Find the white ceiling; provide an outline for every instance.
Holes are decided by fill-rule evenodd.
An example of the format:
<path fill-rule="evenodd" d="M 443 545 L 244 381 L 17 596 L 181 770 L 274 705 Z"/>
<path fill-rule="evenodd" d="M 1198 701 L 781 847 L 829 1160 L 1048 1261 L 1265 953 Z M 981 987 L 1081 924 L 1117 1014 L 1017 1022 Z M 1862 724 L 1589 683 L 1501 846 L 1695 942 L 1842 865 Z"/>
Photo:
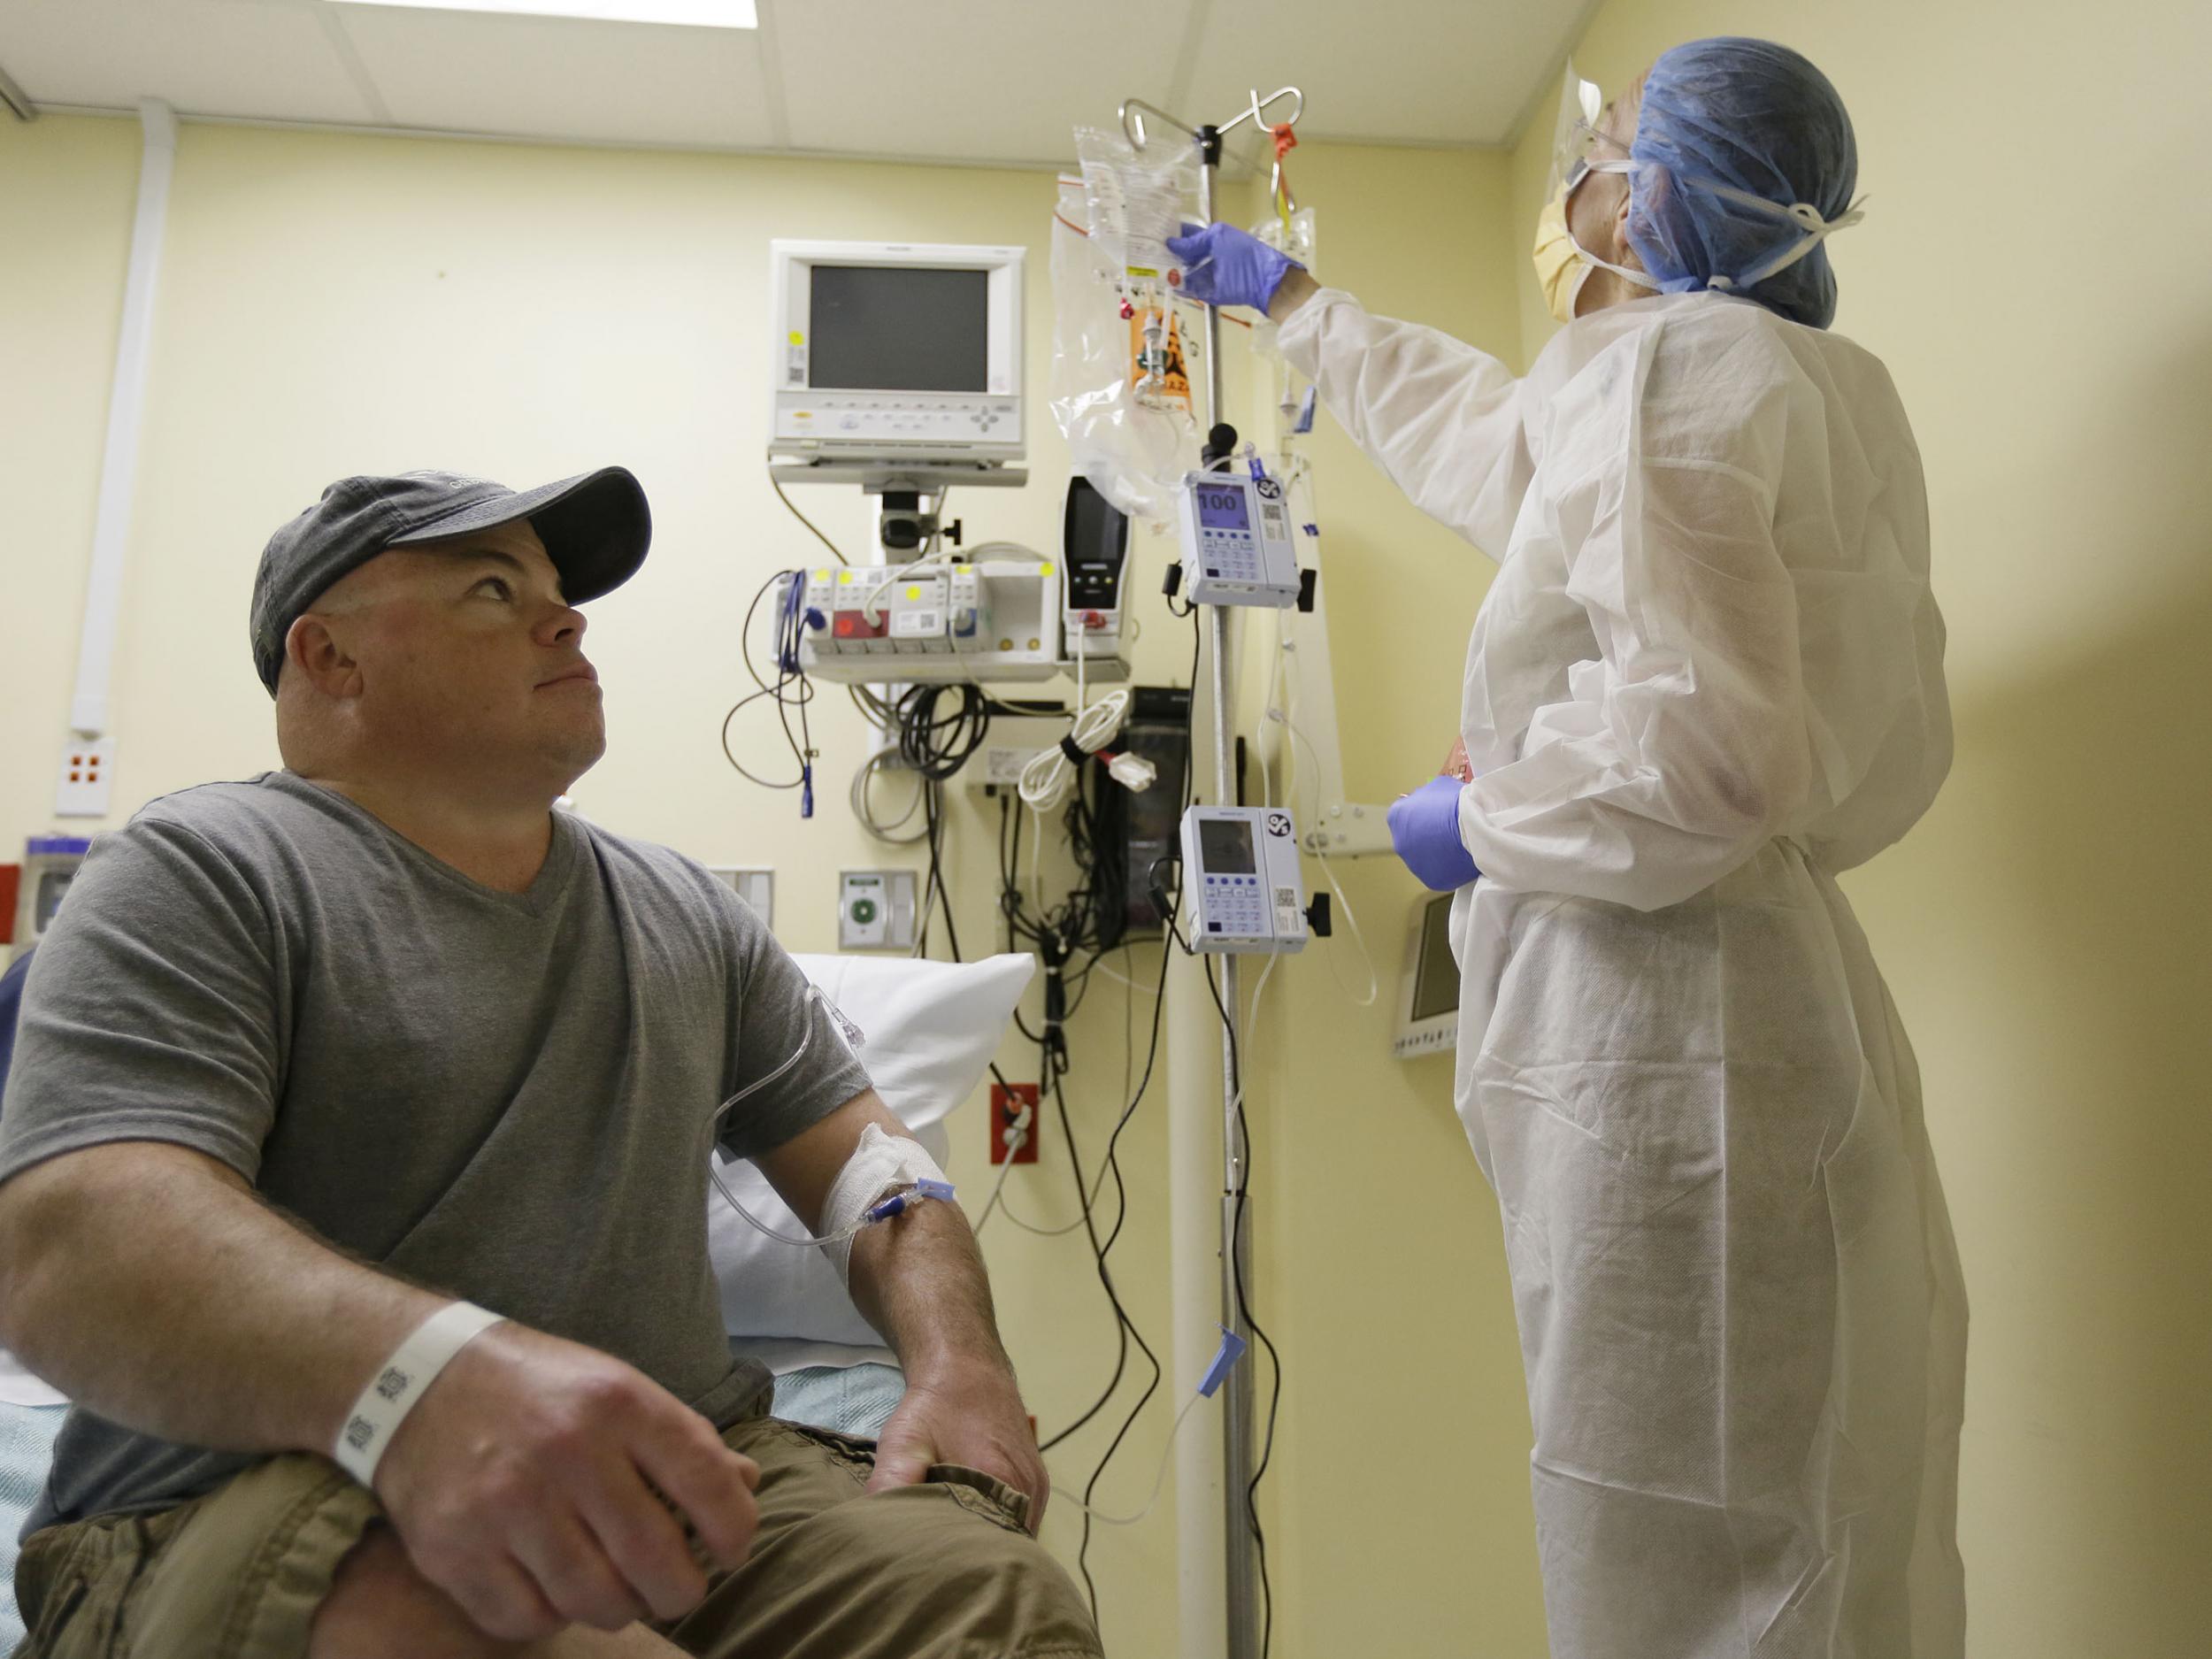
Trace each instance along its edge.
<path fill-rule="evenodd" d="M 1078 121 L 1110 124 L 1120 99 L 1137 96 L 1193 119 L 1228 120 L 1255 88 L 1300 84 L 1310 104 L 1302 137 L 1367 142 L 1487 146 L 1505 142 L 1555 67 L 1593 0 L 760 0 L 758 30 L 696 29 L 334 4 L 329 0 L 0 0 L 0 66 L 42 110 L 129 110 L 141 96 L 160 97 L 187 118 L 298 122 L 551 141 L 842 155 L 1002 165 L 1050 165 L 1068 156 Z"/>

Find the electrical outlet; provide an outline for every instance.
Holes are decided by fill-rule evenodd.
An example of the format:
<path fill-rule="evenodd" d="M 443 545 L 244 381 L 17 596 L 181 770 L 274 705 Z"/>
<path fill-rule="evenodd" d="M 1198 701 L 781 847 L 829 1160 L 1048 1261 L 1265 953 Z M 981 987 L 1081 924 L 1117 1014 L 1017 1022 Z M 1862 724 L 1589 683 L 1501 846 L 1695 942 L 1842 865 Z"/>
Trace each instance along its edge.
<path fill-rule="evenodd" d="M 1002 1085 L 995 1081 L 991 1087 L 991 1164 L 1007 1163 L 1010 1149 L 1005 1135 L 1015 1127 L 1025 1107 L 1031 1112 L 1026 1138 L 1018 1149 L 1012 1150 L 1012 1161 L 1017 1164 L 1036 1163 L 1041 1126 L 1038 1112 L 1040 1087 L 1035 1084 Z"/>
<path fill-rule="evenodd" d="M 56 807 L 57 816 L 101 818 L 109 813 L 115 742 L 111 736 L 88 739 L 73 739 L 62 749 Z"/>
<path fill-rule="evenodd" d="M 737 894 L 772 932 L 774 924 L 773 907 L 774 875 L 773 868 L 710 865 L 709 872 Z"/>

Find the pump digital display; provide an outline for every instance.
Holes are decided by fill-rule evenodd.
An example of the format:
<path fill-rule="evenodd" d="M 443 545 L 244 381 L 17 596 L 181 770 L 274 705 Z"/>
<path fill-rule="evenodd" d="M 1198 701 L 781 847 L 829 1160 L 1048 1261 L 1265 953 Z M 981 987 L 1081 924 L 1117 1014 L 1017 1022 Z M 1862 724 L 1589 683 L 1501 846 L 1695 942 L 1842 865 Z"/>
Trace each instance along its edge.
<path fill-rule="evenodd" d="M 1199 522 L 1202 528 L 1226 531 L 1249 531 L 1249 523 L 1245 494 L 1241 489 L 1200 486 L 1196 491 Z"/>
<path fill-rule="evenodd" d="M 1249 823 L 1242 818 L 1201 818 L 1199 822 L 1200 851 L 1208 874 L 1255 874 L 1256 858 Z"/>

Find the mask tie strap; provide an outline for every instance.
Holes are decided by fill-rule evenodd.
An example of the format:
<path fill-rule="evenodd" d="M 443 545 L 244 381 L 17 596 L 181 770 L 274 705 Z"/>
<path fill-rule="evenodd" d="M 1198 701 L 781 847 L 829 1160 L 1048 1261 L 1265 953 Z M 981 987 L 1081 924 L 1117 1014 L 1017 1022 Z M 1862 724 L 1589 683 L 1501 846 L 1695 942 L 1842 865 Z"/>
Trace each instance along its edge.
<path fill-rule="evenodd" d="M 1806 234 L 1795 245 L 1749 274 L 1736 278 L 1717 275 L 1708 280 L 1707 288 L 1720 292 L 1747 289 L 1774 275 L 1807 257 L 1830 235 L 1859 224 L 1865 217 L 1866 196 L 1859 197 L 1834 219 L 1825 219 L 1815 205 L 1800 202 L 1785 206 L 1709 180 L 1701 181 L 1716 194 L 1778 218 L 1789 219 Z"/>

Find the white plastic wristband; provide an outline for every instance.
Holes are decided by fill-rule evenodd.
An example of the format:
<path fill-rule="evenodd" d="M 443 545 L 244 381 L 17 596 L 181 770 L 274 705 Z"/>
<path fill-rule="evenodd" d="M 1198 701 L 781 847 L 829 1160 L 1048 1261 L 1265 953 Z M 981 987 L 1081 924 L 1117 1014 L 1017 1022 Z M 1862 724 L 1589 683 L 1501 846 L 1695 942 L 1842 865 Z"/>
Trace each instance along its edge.
<path fill-rule="evenodd" d="M 331 1454 L 336 1462 L 365 1486 L 372 1486 L 377 1465 L 401 1423 L 453 1357 L 481 1332 L 503 1321 L 503 1317 L 465 1302 L 453 1302 L 432 1315 L 399 1345 L 357 1399 Z"/>

